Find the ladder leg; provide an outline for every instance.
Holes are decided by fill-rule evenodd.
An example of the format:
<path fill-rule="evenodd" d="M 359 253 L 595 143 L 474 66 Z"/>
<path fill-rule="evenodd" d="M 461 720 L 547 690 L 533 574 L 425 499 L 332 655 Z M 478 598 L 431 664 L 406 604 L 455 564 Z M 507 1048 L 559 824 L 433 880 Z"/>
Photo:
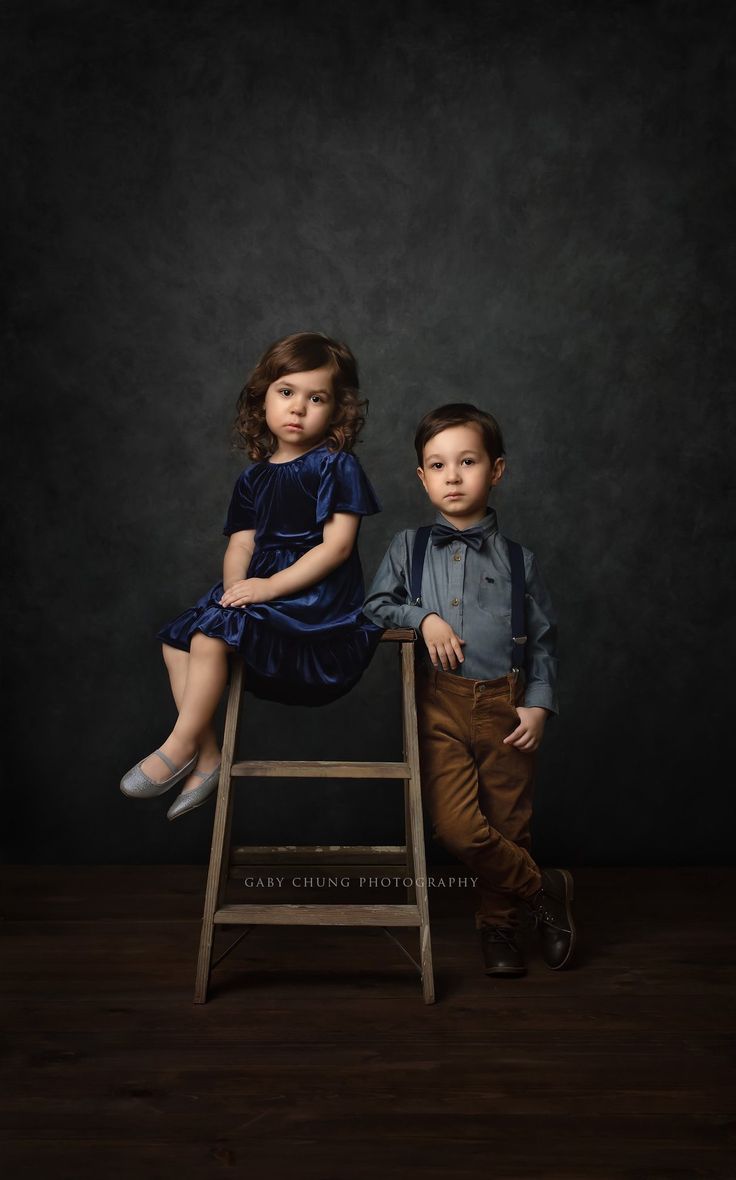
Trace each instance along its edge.
<path fill-rule="evenodd" d="M 410 780 L 404 780 L 404 825 L 406 852 L 407 874 L 411 880 L 411 885 L 406 888 L 406 899 L 408 904 L 417 904 L 416 877 L 413 846 L 411 820 Z M 402 718 L 406 718 L 406 694 L 404 686 L 404 673 L 403 656 L 405 645 L 401 644 L 399 650 L 399 660 L 401 667 L 402 697 Z M 406 735 L 406 721 L 404 720 L 404 731 L 403 735 L 404 747 L 404 756 L 407 760 Z"/>
<path fill-rule="evenodd" d="M 402 705 L 405 760 L 409 766 L 412 775 L 408 782 L 409 814 L 410 825 L 406 835 L 407 846 L 411 843 L 415 879 L 419 882 L 416 886 L 416 896 L 420 919 L 420 956 L 424 1003 L 434 1003 L 435 997 L 430 931 L 423 818 L 415 694 L 414 644 L 406 642 L 401 644 L 402 660 Z"/>
<path fill-rule="evenodd" d="M 413 843 L 411 837 L 411 813 L 410 780 L 404 780 L 404 824 L 406 852 L 407 875 L 412 883 L 406 887 L 406 896 L 407 904 L 417 904 L 416 881 L 416 874 L 414 860 Z"/>
<path fill-rule="evenodd" d="M 231 656 L 231 682 L 227 705 L 222 748 L 222 758 L 215 813 L 195 986 L 194 1003 L 205 1003 L 207 999 L 211 967 L 214 932 L 214 914 L 223 902 L 229 868 L 230 850 L 230 836 L 233 806 L 232 777 L 231 773 L 235 753 L 244 677 L 244 662 L 239 656 Z"/>

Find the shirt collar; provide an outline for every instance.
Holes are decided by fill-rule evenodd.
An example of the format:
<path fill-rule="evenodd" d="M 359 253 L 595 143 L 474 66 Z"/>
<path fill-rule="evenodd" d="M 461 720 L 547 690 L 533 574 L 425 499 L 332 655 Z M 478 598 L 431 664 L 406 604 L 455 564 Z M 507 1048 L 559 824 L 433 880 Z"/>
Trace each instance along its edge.
<path fill-rule="evenodd" d="M 487 506 L 487 512 L 484 517 L 469 528 L 479 529 L 482 533 L 484 540 L 498 529 L 496 510 L 492 506 Z M 456 529 L 457 532 L 465 531 L 457 529 L 455 525 L 438 510 L 434 520 L 434 524 L 441 524 Z"/>

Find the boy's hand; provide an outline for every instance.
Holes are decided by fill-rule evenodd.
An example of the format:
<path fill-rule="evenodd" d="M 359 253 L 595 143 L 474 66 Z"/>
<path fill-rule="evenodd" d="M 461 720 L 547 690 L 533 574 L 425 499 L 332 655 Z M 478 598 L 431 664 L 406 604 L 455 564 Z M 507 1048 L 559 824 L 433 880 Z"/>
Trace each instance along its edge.
<path fill-rule="evenodd" d="M 460 646 L 466 642 L 458 636 L 450 625 L 438 615 L 433 613 L 426 616 L 420 625 L 420 629 L 432 663 L 435 668 L 441 665 L 442 669 L 446 671 L 456 668 L 458 664 L 464 662 L 464 657 Z"/>
<path fill-rule="evenodd" d="M 525 752 L 531 752 L 538 747 L 542 739 L 548 710 L 542 707 L 530 707 L 518 706 L 517 709 L 520 719 L 519 725 L 503 740 L 504 744 L 511 744 Z"/>
<path fill-rule="evenodd" d="M 253 578 L 239 579 L 223 592 L 220 603 L 223 607 L 237 607 L 270 601 L 275 596 L 270 585 L 270 578 Z"/>

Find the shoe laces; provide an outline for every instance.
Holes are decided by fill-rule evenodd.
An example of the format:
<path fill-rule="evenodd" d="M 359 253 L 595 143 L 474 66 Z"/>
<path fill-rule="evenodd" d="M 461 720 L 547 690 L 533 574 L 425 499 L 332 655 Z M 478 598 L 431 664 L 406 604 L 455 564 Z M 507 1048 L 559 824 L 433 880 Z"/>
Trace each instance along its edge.
<path fill-rule="evenodd" d="M 516 949 L 515 934 L 515 929 L 508 927 L 488 926 L 482 928 L 482 936 L 493 942 L 505 943 L 510 946 Z"/>
<path fill-rule="evenodd" d="M 538 928 L 543 925 L 559 933 L 566 934 L 570 934 L 569 928 L 559 924 L 554 915 L 547 910 L 544 903 L 545 900 L 543 892 L 538 899 L 533 900 L 530 907 L 534 926 Z"/>

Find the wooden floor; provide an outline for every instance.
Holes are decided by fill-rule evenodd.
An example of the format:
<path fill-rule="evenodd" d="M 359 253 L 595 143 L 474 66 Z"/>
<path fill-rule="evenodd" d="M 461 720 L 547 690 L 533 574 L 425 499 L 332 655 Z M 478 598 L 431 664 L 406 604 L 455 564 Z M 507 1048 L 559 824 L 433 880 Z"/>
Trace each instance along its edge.
<path fill-rule="evenodd" d="M 239 1176 L 315 1180 L 415 1180 L 530 1177 L 534 1180 L 733 1180 L 736 1176 L 734 1057 L 734 932 L 736 872 L 729 870 L 576 870 L 581 947 L 575 970 L 551 973 L 534 954 L 527 978 L 493 982 L 482 974 L 469 893 L 444 887 L 430 893 L 438 1000 L 425 1007 L 415 970 L 381 929 L 255 927 L 216 970 L 210 1003 L 194 1007 L 192 997 L 205 869 L 193 867 L 4 867 L 2 1003 L 6 1070 L 1 1099 L 3 1180 L 141 1180 Z M 416 931 L 393 931 L 415 955 Z"/>

